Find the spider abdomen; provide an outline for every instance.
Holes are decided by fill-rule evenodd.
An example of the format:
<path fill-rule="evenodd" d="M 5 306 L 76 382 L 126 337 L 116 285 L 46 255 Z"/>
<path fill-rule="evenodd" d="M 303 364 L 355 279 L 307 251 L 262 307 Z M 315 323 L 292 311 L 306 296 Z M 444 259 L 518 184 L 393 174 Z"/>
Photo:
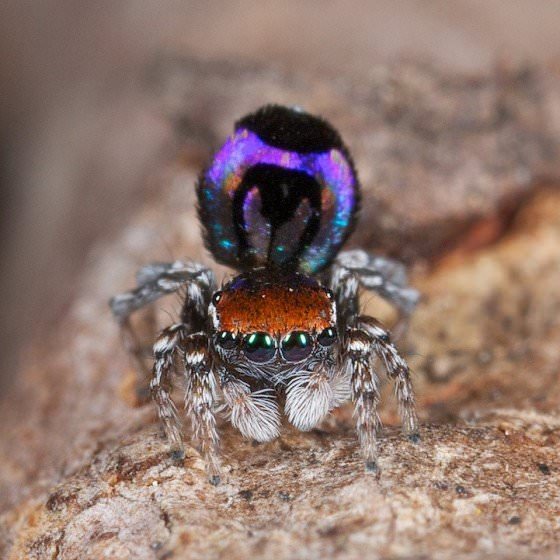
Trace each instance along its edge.
<path fill-rule="evenodd" d="M 238 121 L 233 134 L 217 152 L 198 184 L 199 215 L 204 230 L 206 244 L 217 261 L 241 270 L 249 270 L 258 266 L 276 266 L 313 274 L 325 268 L 332 260 L 351 232 L 359 202 L 359 187 L 352 161 L 337 131 L 323 120 L 300 111 L 279 106 L 268 106 Z"/>

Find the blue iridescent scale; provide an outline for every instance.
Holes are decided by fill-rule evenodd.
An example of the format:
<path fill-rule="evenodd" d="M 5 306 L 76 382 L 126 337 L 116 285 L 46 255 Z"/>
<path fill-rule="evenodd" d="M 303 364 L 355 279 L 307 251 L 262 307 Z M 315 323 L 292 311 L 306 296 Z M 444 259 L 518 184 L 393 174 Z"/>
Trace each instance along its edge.
<path fill-rule="evenodd" d="M 359 185 L 352 161 L 336 130 L 325 121 L 298 110 L 279 106 L 267 106 L 241 119 L 236 125 L 234 133 L 215 154 L 210 164 L 201 177 L 198 186 L 199 214 L 207 247 L 218 262 L 245 272 L 257 266 L 279 267 L 314 274 L 329 265 L 352 230 L 359 203 Z"/>

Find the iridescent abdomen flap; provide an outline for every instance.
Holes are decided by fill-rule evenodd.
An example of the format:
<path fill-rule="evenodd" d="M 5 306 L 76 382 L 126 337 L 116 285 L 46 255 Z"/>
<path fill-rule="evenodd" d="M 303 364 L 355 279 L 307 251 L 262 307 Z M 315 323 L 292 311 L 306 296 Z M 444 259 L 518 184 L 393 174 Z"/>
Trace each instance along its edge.
<path fill-rule="evenodd" d="M 350 233 L 359 201 L 359 188 L 352 162 L 338 134 L 325 121 L 293 109 L 271 106 L 246 117 L 237 124 L 235 132 L 217 152 L 198 184 L 199 211 L 207 246 L 218 262 L 243 270 L 258 266 L 276 265 L 314 273 L 328 265 Z"/>

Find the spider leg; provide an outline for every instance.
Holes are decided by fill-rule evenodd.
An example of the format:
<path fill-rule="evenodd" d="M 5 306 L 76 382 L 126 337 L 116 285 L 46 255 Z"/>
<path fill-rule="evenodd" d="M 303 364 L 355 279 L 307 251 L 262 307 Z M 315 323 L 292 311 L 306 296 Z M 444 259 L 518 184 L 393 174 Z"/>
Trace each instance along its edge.
<path fill-rule="evenodd" d="M 175 358 L 179 349 L 184 349 L 186 329 L 184 324 L 177 324 L 163 330 L 154 344 L 154 358 L 153 375 L 150 385 L 151 394 L 156 406 L 159 417 L 163 424 L 167 438 L 174 452 L 182 454 L 184 450 L 183 444 L 181 422 L 178 415 L 176 406 L 171 397 L 172 385 L 172 377 L 175 372 Z"/>
<path fill-rule="evenodd" d="M 353 250 L 340 253 L 334 263 L 331 274 L 331 288 L 335 291 L 337 286 L 349 283 L 349 278 L 353 275 L 358 282 L 365 288 L 374 291 L 393 305 L 399 310 L 402 322 L 414 311 L 419 299 L 419 293 L 408 285 L 406 270 L 402 264 L 386 257 L 371 255 L 361 250 Z M 357 314 L 357 308 L 350 311 Z"/>
<path fill-rule="evenodd" d="M 406 361 L 399 353 L 391 341 L 389 332 L 378 321 L 371 317 L 361 316 L 358 321 L 359 329 L 371 339 L 375 354 L 382 360 L 388 375 L 395 383 L 395 390 L 402 421 L 403 431 L 411 441 L 415 442 L 419 441 L 418 419 L 416 413 L 414 392 L 409 368 Z"/>
<path fill-rule="evenodd" d="M 249 384 L 238 378 L 223 367 L 220 373 L 220 383 L 224 400 L 225 410 L 232 425 L 241 432 L 244 437 L 260 442 L 270 441 L 278 437 L 280 432 L 280 414 L 274 391 L 270 388 L 265 388 L 258 390 L 252 390 Z"/>
<path fill-rule="evenodd" d="M 115 296 L 110 302 L 110 307 L 120 324 L 129 347 L 138 363 L 142 364 L 142 349 L 129 322 L 131 314 L 163 296 L 185 289 L 185 297 L 179 323 L 163 330 L 153 346 L 154 356 L 153 374 L 150 389 L 160 418 L 173 451 L 182 455 L 184 450 L 181 424 L 176 406 L 171 397 L 173 376 L 179 359 L 184 362 L 184 374 L 186 381 L 185 405 L 192 424 L 194 436 L 199 442 L 209 473 L 211 483 L 219 483 L 219 465 L 217 453 L 218 439 L 214 417 L 215 383 L 211 369 L 207 336 L 202 333 L 208 322 L 208 307 L 214 286 L 214 275 L 210 270 L 197 263 L 186 263 L 176 261 L 172 263 L 154 263 L 141 268 L 137 274 L 137 286 L 134 290 Z"/>
<path fill-rule="evenodd" d="M 144 362 L 145 348 L 131 324 L 130 315 L 134 312 L 154 302 L 165 295 L 174 293 L 183 287 L 187 288 L 187 299 L 184 310 L 188 304 L 192 308 L 183 313 L 182 320 L 189 332 L 195 332 L 203 328 L 206 316 L 206 309 L 214 282 L 213 272 L 197 263 L 186 263 L 179 261 L 171 263 L 152 263 L 141 268 L 136 274 L 137 288 L 115 296 L 109 302 L 113 314 L 119 323 L 125 347 L 135 362 L 137 369 L 144 379 L 149 376 Z"/>
<path fill-rule="evenodd" d="M 353 328 L 348 331 L 346 340 L 345 371 L 351 382 L 351 397 L 354 403 L 354 412 L 356 420 L 356 429 L 362 453 L 365 460 L 366 470 L 371 471 L 377 471 L 377 433 L 381 426 L 378 410 L 380 399 L 378 375 L 373 367 L 375 352 L 371 338 L 363 330 Z"/>
<path fill-rule="evenodd" d="M 114 315 L 120 323 L 124 322 L 132 313 L 168 294 L 174 293 L 184 286 L 194 285 L 198 287 L 201 293 L 205 288 L 209 291 L 214 284 L 213 273 L 202 265 L 197 263 L 185 263 L 181 261 L 176 261 L 172 263 L 155 263 L 142 267 L 137 274 L 137 288 L 115 296 L 110 300 L 109 304 Z"/>
<path fill-rule="evenodd" d="M 403 431 L 412 442 L 419 442 L 418 420 L 415 409 L 414 393 L 408 366 L 391 342 L 389 334 L 376 319 L 365 316 L 361 316 L 357 318 L 355 327 L 347 330 L 346 341 L 345 370 L 351 381 L 352 400 L 354 401 L 358 436 L 366 463 L 367 470 L 376 470 L 377 449 L 376 444 L 376 433 L 381 424 L 377 411 L 380 398 L 378 377 L 374 367 L 377 357 L 382 360 L 389 376 L 395 383 L 395 388 L 403 426 Z"/>
<path fill-rule="evenodd" d="M 215 485 L 220 483 L 219 438 L 216 426 L 215 410 L 216 398 L 216 380 L 212 370 L 208 347 L 208 337 L 202 333 L 194 333 L 185 338 L 184 351 L 186 388 L 185 395 L 185 407 L 187 415 L 190 418 L 194 440 L 200 447 L 206 466 L 210 482 Z"/>

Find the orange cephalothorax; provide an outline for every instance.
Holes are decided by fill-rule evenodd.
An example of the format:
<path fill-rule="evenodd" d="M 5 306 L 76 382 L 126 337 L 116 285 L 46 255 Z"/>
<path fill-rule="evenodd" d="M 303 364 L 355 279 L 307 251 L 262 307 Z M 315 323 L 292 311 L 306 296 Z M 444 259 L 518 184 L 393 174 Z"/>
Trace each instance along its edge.
<path fill-rule="evenodd" d="M 271 278 L 270 271 L 265 276 L 257 271 L 237 277 L 220 292 L 214 303 L 220 330 L 236 333 L 246 333 L 262 331 L 277 335 L 294 331 L 319 332 L 333 325 L 336 319 L 332 294 L 312 279 L 302 274 L 275 275 Z"/>

